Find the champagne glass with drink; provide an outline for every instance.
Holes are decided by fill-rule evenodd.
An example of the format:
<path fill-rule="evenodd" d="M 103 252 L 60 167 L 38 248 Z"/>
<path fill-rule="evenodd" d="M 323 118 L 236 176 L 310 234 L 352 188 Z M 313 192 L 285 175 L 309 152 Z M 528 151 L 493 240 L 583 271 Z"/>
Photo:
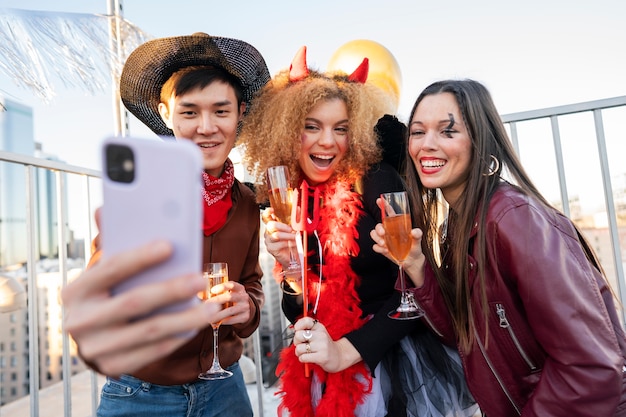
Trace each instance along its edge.
<path fill-rule="evenodd" d="M 292 195 L 293 191 L 290 185 L 289 171 L 286 165 L 268 167 L 266 174 L 267 183 L 270 205 L 273 210 L 274 215 L 279 222 L 289 225 L 291 224 L 292 202 Z M 294 249 L 291 240 L 288 244 L 290 260 L 288 266 L 284 272 L 284 278 L 287 283 L 295 293 L 301 293 L 301 267 L 297 253 Z"/>
<path fill-rule="evenodd" d="M 216 295 L 211 292 L 211 289 L 215 286 L 226 283 L 228 280 L 228 267 L 226 262 L 218 262 L 216 263 L 206 263 L 204 267 L 204 277 L 207 281 L 205 296 L 205 300 Z M 213 361 L 210 369 L 200 374 L 198 378 L 206 380 L 216 380 L 228 378 L 233 375 L 233 373 L 222 368 L 219 361 L 218 352 L 218 343 L 219 329 L 221 322 L 211 323 L 213 330 L 213 337 L 214 341 L 213 346 Z"/>
<path fill-rule="evenodd" d="M 406 290 L 405 278 L 403 268 L 403 264 L 411 248 L 412 241 L 411 234 L 411 218 L 407 192 L 382 193 L 381 196 L 383 206 L 381 210 L 382 218 L 382 223 L 385 230 L 384 240 L 388 250 L 391 255 L 398 264 L 399 268 L 399 277 L 401 288 L 401 298 L 400 305 L 394 310 L 388 313 L 389 318 L 404 320 L 419 318 L 425 314 L 415 301 L 413 294 Z"/>

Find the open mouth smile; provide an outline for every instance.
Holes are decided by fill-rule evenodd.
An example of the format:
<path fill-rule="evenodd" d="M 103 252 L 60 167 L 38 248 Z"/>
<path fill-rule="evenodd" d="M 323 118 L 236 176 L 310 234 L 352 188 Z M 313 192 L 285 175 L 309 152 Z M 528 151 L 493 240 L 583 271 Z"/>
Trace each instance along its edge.
<path fill-rule="evenodd" d="M 335 157 L 331 155 L 310 155 L 311 160 L 316 166 L 324 168 L 330 166 L 333 161 Z"/>

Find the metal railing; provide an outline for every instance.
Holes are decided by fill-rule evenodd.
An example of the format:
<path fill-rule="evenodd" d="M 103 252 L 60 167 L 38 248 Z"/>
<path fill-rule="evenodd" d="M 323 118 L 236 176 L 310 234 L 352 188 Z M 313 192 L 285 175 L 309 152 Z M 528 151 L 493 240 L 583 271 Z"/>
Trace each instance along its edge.
<path fill-rule="evenodd" d="M 602 115 L 604 110 L 615 107 L 626 107 L 626 96 L 615 98 L 525 112 L 503 115 L 502 119 L 508 127 L 516 150 L 520 153 L 520 136 L 518 132 L 519 125 L 533 120 L 544 119 L 550 120 L 552 141 L 555 153 L 562 206 L 566 215 L 570 215 L 569 198 L 559 121 L 561 117 L 575 113 L 588 112 L 592 113 L 595 127 L 595 136 L 601 169 L 604 195 L 615 269 L 622 303 L 626 300 L 626 289 L 624 283 L 623 258 L 621 253 L 616 212 Z M 92 234 L 92 216 L 90 180 L 100 178 L 100 172 L 59 162 L 0 151 L 0 163 L 21 164 L 25 170 L 27 188 L 26 199 L 26 226 L 28 238 L 28 317 L 29 339 L 33 341 L 37 340 L 38 319 L 37 284 L 36 270 L 33 266 L 38 260 L 36 245 L 37 240 L 36 217 L 37 198 L 35 187 L 35 169 L 40 168 L 54 173 L 57 196 L 67 195 L 66 175 L 75 175 L 81 178 L 87 197 L 83 200 L 82 219 L 86 231 L 85 240 L 85 258 L 89 257 Z M 32 341 L 29 345 L 30 393 L 30 416 L 39 416 L 39 373 L 31 370 L 39 370 L 39 344 Z M 71 396 L 69 337 L 65 334 L 63 344 L 63 368 L 64 416 L 71 416 L 72 411 Z M 64 286 L 67 282 L 66 252 L 67 232 L 66 227 L 58 227 L 59 270 Z M 255 357 L 257 365 L 258 409 L 259 415 L 263 416 L 262 395 L 262 383 L 259 334 L 255 332 L 254 338 Z M 57 225 L 67 225 L 68 208 L 66 199 L 58 197 L 56 205 Z M 92 373 L 91 402 L 94 416 L 97 407 L 99 392 L 96 375 Z"/>
<path fill-rule="evenodd" d="M 612 98 L 536 110 L 503 115 L 502 120 L 509 128 L 511 139 L 516 150 L 520 154 L 520 146 L 523 141 L 518 134 L 518 128 L 522 123 L 543 119 L 550 120 L 551 136 L 555 157 L 562 209 L 565 215 L 570 216 L 570 198 L 566 179 L 563 143 L 570 146 L 578 146 L 573 134 L 563 139 L 561 135 L 560 122 L 564 117 L 576 114 L 592 114 L 595 131 L 595 138 L 601 174 L 602 185 L 608 228 L 612 250 L 612 258 L 618 294 L 623 306 L 626 301 L 626 284 L 624 280 L 624 259 L 620 246 L 620 240 L 611 171 L 609 161 L 603 114 L 606 110 L 620 107 L 626 110 L 626 96 Z M 626 323 L 626 310 L 621 312 Z M 525 158 L 520 155 L 523 164 L 525 164 Z M 622 142 L 626 139 L 621 137 Z"/>
<path fill-rule="evenodd" d="M 58 263 L 62 287 L 68 283 L 67 259 L 68 223 L 67 176 L 71 175 L 79 177 L 87 197 L 82 199 L 81 220 L 85 231 L 84 242 L 85 265 L 89 262 L 90 244 L 93 238 L 92 223 L 92 206 L 93 194 L 99 195 L 100 191 L 92 191 L 91 179 L 100 179 L 101 175 L 99 171 L 66 164 L 61 162 L 13 153 L 0 151 L 0 163 L 23 165 L 25 172 L 26 196 L 25 218 L 27 239 L 27 279 L 28 337 L 29 341 L 28 346 L 29 391 L 30 415 L 36 417 L 40 415 L 39 405 L 40 375 L 39 369 L 40 347 L 38 331 L 40 313 L 39 309 L 37 271 L 36 265 L 39 260 L 38 250 L 37 209 L 39 204 L 36 186 L 36 169 L 43 169 L 54 173 L 56 197 L 56 224 L 63 227 L 57 227 Z M 63 394 L 64 416 L 68 417 L 72 415 L 71 379 L 72 375 L 70 345 L 69 336 L 63 331 L 62 356 Z M 255 355 L 257 390 L 257 411 L 255 415 L 263 417 L 263 380 L 261 364 L 261 346 L 259 332 L 255 331 L 252 338 Z M 99 389 L 97 375 L 91 371 L 91 403 L 92 415 L 96 415 L 99 396 Z"/>
<path fill-rule="evenodd" d="M 28 336 L 29 380 L 30 416 L 39 416 L 40 365 L 39 360 L 40 356 L 38 339 L 39 319 L 39 311 L 37 273 L 36 265 L 39 260 L 37 249 L 38 236 L 37 231 L 37 208 L 38 202 L 36 188 L 36 169 L 41 168 L 53 172 L 55 178 L 56 196 L 66 196 L 66 174 L 72 174 L 80 176 L 84 181 L 84 186 L 89 195 L 89 178 L 98 178 L 101 174 L 97 171 L 49 160 L 18 154 L 0 151 L 0 161 L 23 165 L 25 170 L 26 196 L 26 206 L 27 262 Z M 69 337 L 65 333 L 63 337 L 62 355 L 63 359 L 62 367 L 64 394 L 64 416 L 71 416 L 71 383 Z M 68 232 L 65 227 L 57 227 L 58 233 L 57 239 L 59 258 L 59 273 L 62 279 L 62 285 L 67 284 L 67 254 L 66 245 Z M 57 225 L 67 225 L 67 199 L 59 197 L 56 202 Z M 89 256 L 89 243 L 91 239 L 91 230 L 89 218 L 91 212 L 90 203 L 91 199 L 87 198 L 84 202 L 87 235 L 85 239 L 85 257 Z M 94 385 L 92 392 L 92 403 L 97 403 L 97 389 Z M 91 380 L 95 383 L 95 374 Z"/>

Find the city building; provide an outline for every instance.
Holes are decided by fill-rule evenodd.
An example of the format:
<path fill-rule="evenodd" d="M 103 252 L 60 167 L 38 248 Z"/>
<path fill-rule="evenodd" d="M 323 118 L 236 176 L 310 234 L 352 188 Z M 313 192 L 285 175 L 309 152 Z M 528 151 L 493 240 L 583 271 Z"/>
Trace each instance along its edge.
<path fill-rule="evenodd" d="M 34 172 L 34 195 L 37 201 L 35 214 L 37 239 L 35 253 L 37 264 L 37 300 L 39 316 L 37 321 L 40 325 L 37 330 L 39 374 L 40 388 L 44 388 L 62 380 L 62 332 L 60 294 L 62 286 L 58 260 L 59 256 L 57 198 L 67 199 L 67 195 L 58 196 L 55 175 L 52 171 L 38 168 Z M 0 273 L 20 283 L 23 287 L 27 288 L 28 233 L 26 224 L 27 208 L 27 183 L 25 167 L 20 164 L 0 163 Z M 29 394 L 30 379 L 29 358 L 29 323 L 26 308 L 0 315 L 0 403 L 4 404 Z M 30 157 L 59 161 L 55 156 L 45 154 L 34 140 L 32 108 L 0 96 L 0 150 Z M 74 267 L 68 274 L 68 280 L 76 277 L 84 266 L 84 251 L 81 244 L 66 242 L 69 257 L 68 266 Z M 76 356 L 76 348 L 72 344 L 70 351 L 72 375 L 86 368 Z M 68 241 L 73 239 L 70 231 Z"/>
<path fill-rule="evenodd" d="M 0 265 L 9 265 L 26 261 L 26 184 L 24 167 L 17 164 L 6 164 L 0 164 Z M 34 137 L 33 112 L 31 108 L 9 99 L 0 97 L 0 150 L 20 154 L 33 156 L 35 148 Z"/>

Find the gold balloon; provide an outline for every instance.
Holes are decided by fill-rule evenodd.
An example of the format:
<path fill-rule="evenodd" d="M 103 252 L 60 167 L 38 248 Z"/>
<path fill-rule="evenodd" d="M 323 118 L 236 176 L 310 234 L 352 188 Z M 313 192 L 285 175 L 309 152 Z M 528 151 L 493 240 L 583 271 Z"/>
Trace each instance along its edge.
<path fill-rule="evenodd" d="M 360 39 L 347 42 L 336 50 L 331 57 L 327 69 L 329 71 L 340 71 L 350 74 L 357 68 L 364 58 L 369 58 L 369 70 L 367 83 L 372 83 L 386 92 L 391 96 L 397 110 L 399 103 L 402 80 L 400 68 L 395 58 L 388 49 L 379 43 L 371 40 Z"/>

